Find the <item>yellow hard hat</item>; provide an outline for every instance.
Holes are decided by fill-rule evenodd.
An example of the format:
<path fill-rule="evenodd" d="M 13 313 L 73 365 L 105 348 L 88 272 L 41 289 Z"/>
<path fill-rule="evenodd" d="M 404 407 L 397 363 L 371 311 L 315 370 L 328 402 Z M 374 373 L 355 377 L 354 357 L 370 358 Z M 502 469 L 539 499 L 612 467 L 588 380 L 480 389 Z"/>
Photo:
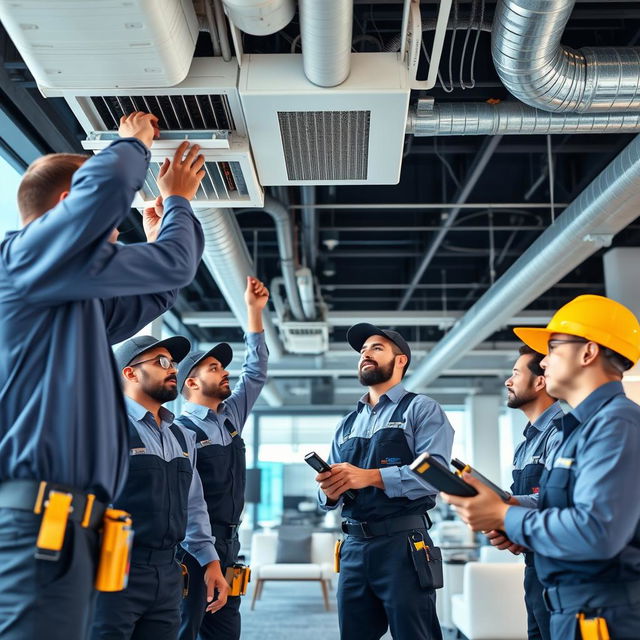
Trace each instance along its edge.
<path fill-rule="evenodd" d="M 568 334 L 584 338 L 611 349 L 635 364 L 640 358 L 640 323 L 634 314 L 625 306 L 611 299 L 596 295 L 581 295 L 560 308 L 554 315 L 546 328 L 514 328 L 514 332 L 523 342 L 536 351 L 545 355 L 548 351 L 547 343 L 553 333 Z"/>

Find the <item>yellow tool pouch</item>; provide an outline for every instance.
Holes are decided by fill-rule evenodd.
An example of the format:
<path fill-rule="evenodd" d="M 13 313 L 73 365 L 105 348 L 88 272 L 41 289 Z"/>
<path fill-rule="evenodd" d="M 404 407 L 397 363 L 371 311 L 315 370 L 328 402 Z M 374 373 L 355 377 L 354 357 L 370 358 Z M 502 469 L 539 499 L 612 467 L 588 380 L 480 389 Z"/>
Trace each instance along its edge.
<path fill-rule="evenodd" d="M 249 566 L 237 563 L 226 569 L 225 578 L 230 587 L 228 595 L 231 596 L 241 596 L 246 594 L 247 588 L 250 581 L 251 570 Z"/>
<path fill-rule="evenodd" d="M 96 590 L 107 592 L 121 591 L 126 588 L 128 580 L 130 560 L 130 554 L 133 537 L 132 520 L 130 514 L 125 511 L 107 508 L 104 514 L 100 555 L 95 584 Z"/>
<path fill-rule="evenodd" d="M 340 560 L 341 548 L 344 540 L 337 540 L 334 547 L 334 571 L 338 574 L 340 571 Z"/>
<path fill-rule="evenodd" d="M 44 504 L 44 509 L 36 545 L 37 549 L 35 554 L 37 559 L 57 560 L 63 545 L 67 524 L 71 510 L 71 504 L 73 497 L 71 493 L 51 490 Z M 34 512 L 39 514 L 42 509 L 42 495 L 45 483 L 42 483 Z"/>
<path fill-rule="evenodd" d="M 584 640 L 610 640 L 610 637 L 607 624 L 605 619 L 601 617 L 587 618 L 584 613 L 577 614 L 580 637 Z"/>

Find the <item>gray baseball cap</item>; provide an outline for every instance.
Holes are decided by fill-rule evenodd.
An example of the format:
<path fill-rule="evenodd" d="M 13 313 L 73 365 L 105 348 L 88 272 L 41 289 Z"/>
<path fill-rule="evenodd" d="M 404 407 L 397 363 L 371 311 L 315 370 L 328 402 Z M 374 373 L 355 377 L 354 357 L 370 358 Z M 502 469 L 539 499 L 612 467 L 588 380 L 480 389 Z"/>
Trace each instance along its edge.
<path fill-rule="evenodd" d="M 161 340 L 148 335 L 144 335 L 131 338 L 121 344 L 114 350 L 114 355 L 120 372 L 133 361 L 139 355 L 153 348 L 160 347 L 166 348 L 175 362 L 180 362 L 188 353 L 191 347 L 189 340 L 185 337 L 181 336 L 176 336 Z"/>
<path fill-rule="evenodd" d="M 393 330 L 383 329 L 368 323 L 359 323 L 351 327 L 347 332 L 347 340 L 351 347 L 359 353 L 362 347 L 368 338 L 374 335 L 381 335 L 393 342 L 408 359 L 407 369 L 411 361 L 411 351 L 408 344 L 401 334 Z"/>
<path fill-rule="evenodd" d="M 187 357 L 182 360 L 179 367 L 177 377 L 177 382 L 178 390 L 181 391 L 185 382 L 193 368 L 208 357 L 213 357 L 217 359 L 225 369 L 233 359 L 233 352 L 231 346 L 226 343 L 219 343 L 208 351 L 196 351 L 189 353 Z"/>

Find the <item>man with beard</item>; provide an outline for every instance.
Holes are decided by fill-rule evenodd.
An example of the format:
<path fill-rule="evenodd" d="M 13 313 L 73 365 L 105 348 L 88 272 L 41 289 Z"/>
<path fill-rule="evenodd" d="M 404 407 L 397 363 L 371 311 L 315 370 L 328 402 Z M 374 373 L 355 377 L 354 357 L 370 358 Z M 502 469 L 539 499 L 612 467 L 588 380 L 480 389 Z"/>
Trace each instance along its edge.
<path fill-rule="evenodd" d="M 560 442 L 561 434 L 557 427 L 557 420 L 564 415 L 558 402 L 547 393 L 544 372 L 540 364 L 545 356 L 524 345 L 519 350 L 520 355 L 513 368 L 512 375 L 505 382 L 508 397 L 507 406 L 513 409 L 520 409 L 527 417 L 529 421 L 524 430 L 525 439 L 516 449 L 514 456 L 513 483 L 510 489 L 514 495 L 510 503 L 537 509 L 540 481 L 547 461 L 551 461 Z M 543 588 L 539 581 L 535 570 L 533 552 L 511 542 L 499 531 L 491 531 L 486 534 L 492 545 L 502 549 L 508 549 L 514 553 L 524 552 L 526 568 L 524 581 L 525 599 L 528 616 L 528 640 L 550 640 L 549 614 L 543 599 Z"/>
<path fill-rule="evenodd" d="M 320 504 L 325 509 L 334 509 L 341 505 L 346 520 L 341 527 L 347 535 L 340 551 L 340 572 L 337 598 L 341 636 L 342 640 L 379 640 L 389 628 L 395 640 L 441 640 L 442 634 L 436 614 L 434 584 L 439 577 L 431 575 L 431 565 L 422 545 L 433 546 L 427 531 L 431 524 L 426 512 L 434 506 L 437 491 L 411 473 L 408 466 L 420 453 L 427 451 L 440 462 L 448 466 L 453 442 L 453 430 L 441 407 L 426 395 L 408 393 L 401 383 L 411 360 L 411 349 L 399 333 L 362 322 L 349 328 L 347 341 L 360 355 L 358 377 L 361 384 L 368 387 L 354 411 L 341 421 L 334 438 L 329 459 L 332 470 L 315 476 L 320 485 Z M 356 492 L 353 501 L 342 495 L 349 489 Z"/>
<path fill-rule="evenodd" d="M 176 421 L 194 432 L 198 450 L 197 467 L 203 483 L 212 531 L 216 539 L 216 547 L 223 570 L 237 562 L 240 547 L 237 533 L 244 504 L 245 472 L 246 467 L 245 448 L 241 435 L 246 420 L 266 381 L 268 353 L 263 332 L 262 313 L 269 298 L 269 292 L 261 281 L 248 276 L 245 297 L 248 321 L 247 351 L 239 381 L 232 392 L 229 386 L 229 374 L 226 369 L 233 357 L 231 347 L 225 343 L 220 343 L 207 352 L 197 351 L 190 354 L 179 364 L 178 387 L 187 400 L 184 412 Z M 188 548 L 183 559 L 190 576 L 190 589 L 183 603 L 180 640 L 195 640 L 199 633 L 200 639 L 233 640 L 240 638 L 241 622 L 239 610 L 241 596 L 229 596 L 225 607 L 212 615 L 205 615 L 207 608 L 206 594 L 202 578 L 203 568 Z"/>
<path fill-rule="evenodd" d="M 196 456 L 195 439 L 190 431 L 174 423 L 174 415 L 161 405 L 177 397 L 177 363 L 189 352 L 190 344 L 186 338 L 178 336 L 159 341 L 150 336 L 136 336 L 116 348 L 115 357 L 122 374 L 129 425 L 130 464 L 126 485 L 113 506 L 131 513 L 133 519 L 134 537 L 128 586 L 121 592 L 99 593 L 92 633 L 93 640 L 174 640 L 178 636 L 183 585 L 182 568 L 175 558 L 179 543 L 190 552 L 204 568 L 202 579 L 206 585 L 208 610 L 216 611 L 225 605 L 228 587 L 221 570 L 209 524 L 199 476 L 195 468 Z M 215 589 L 219 597 L 214 601 Z"/>

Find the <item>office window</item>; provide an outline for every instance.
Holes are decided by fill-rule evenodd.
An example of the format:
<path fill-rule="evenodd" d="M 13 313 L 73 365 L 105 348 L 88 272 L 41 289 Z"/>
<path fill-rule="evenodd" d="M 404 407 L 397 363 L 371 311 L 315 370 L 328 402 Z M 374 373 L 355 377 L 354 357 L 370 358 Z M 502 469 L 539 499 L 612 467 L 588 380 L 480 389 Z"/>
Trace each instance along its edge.
<path fill-rule="evenodd" d="M 18 186 L 21 179 L 21 174 L 0 155 L 0 240 L 2 240 L 7 231 L 14 230 L 19 228 L 19 219 L 16 199 Z"/>

